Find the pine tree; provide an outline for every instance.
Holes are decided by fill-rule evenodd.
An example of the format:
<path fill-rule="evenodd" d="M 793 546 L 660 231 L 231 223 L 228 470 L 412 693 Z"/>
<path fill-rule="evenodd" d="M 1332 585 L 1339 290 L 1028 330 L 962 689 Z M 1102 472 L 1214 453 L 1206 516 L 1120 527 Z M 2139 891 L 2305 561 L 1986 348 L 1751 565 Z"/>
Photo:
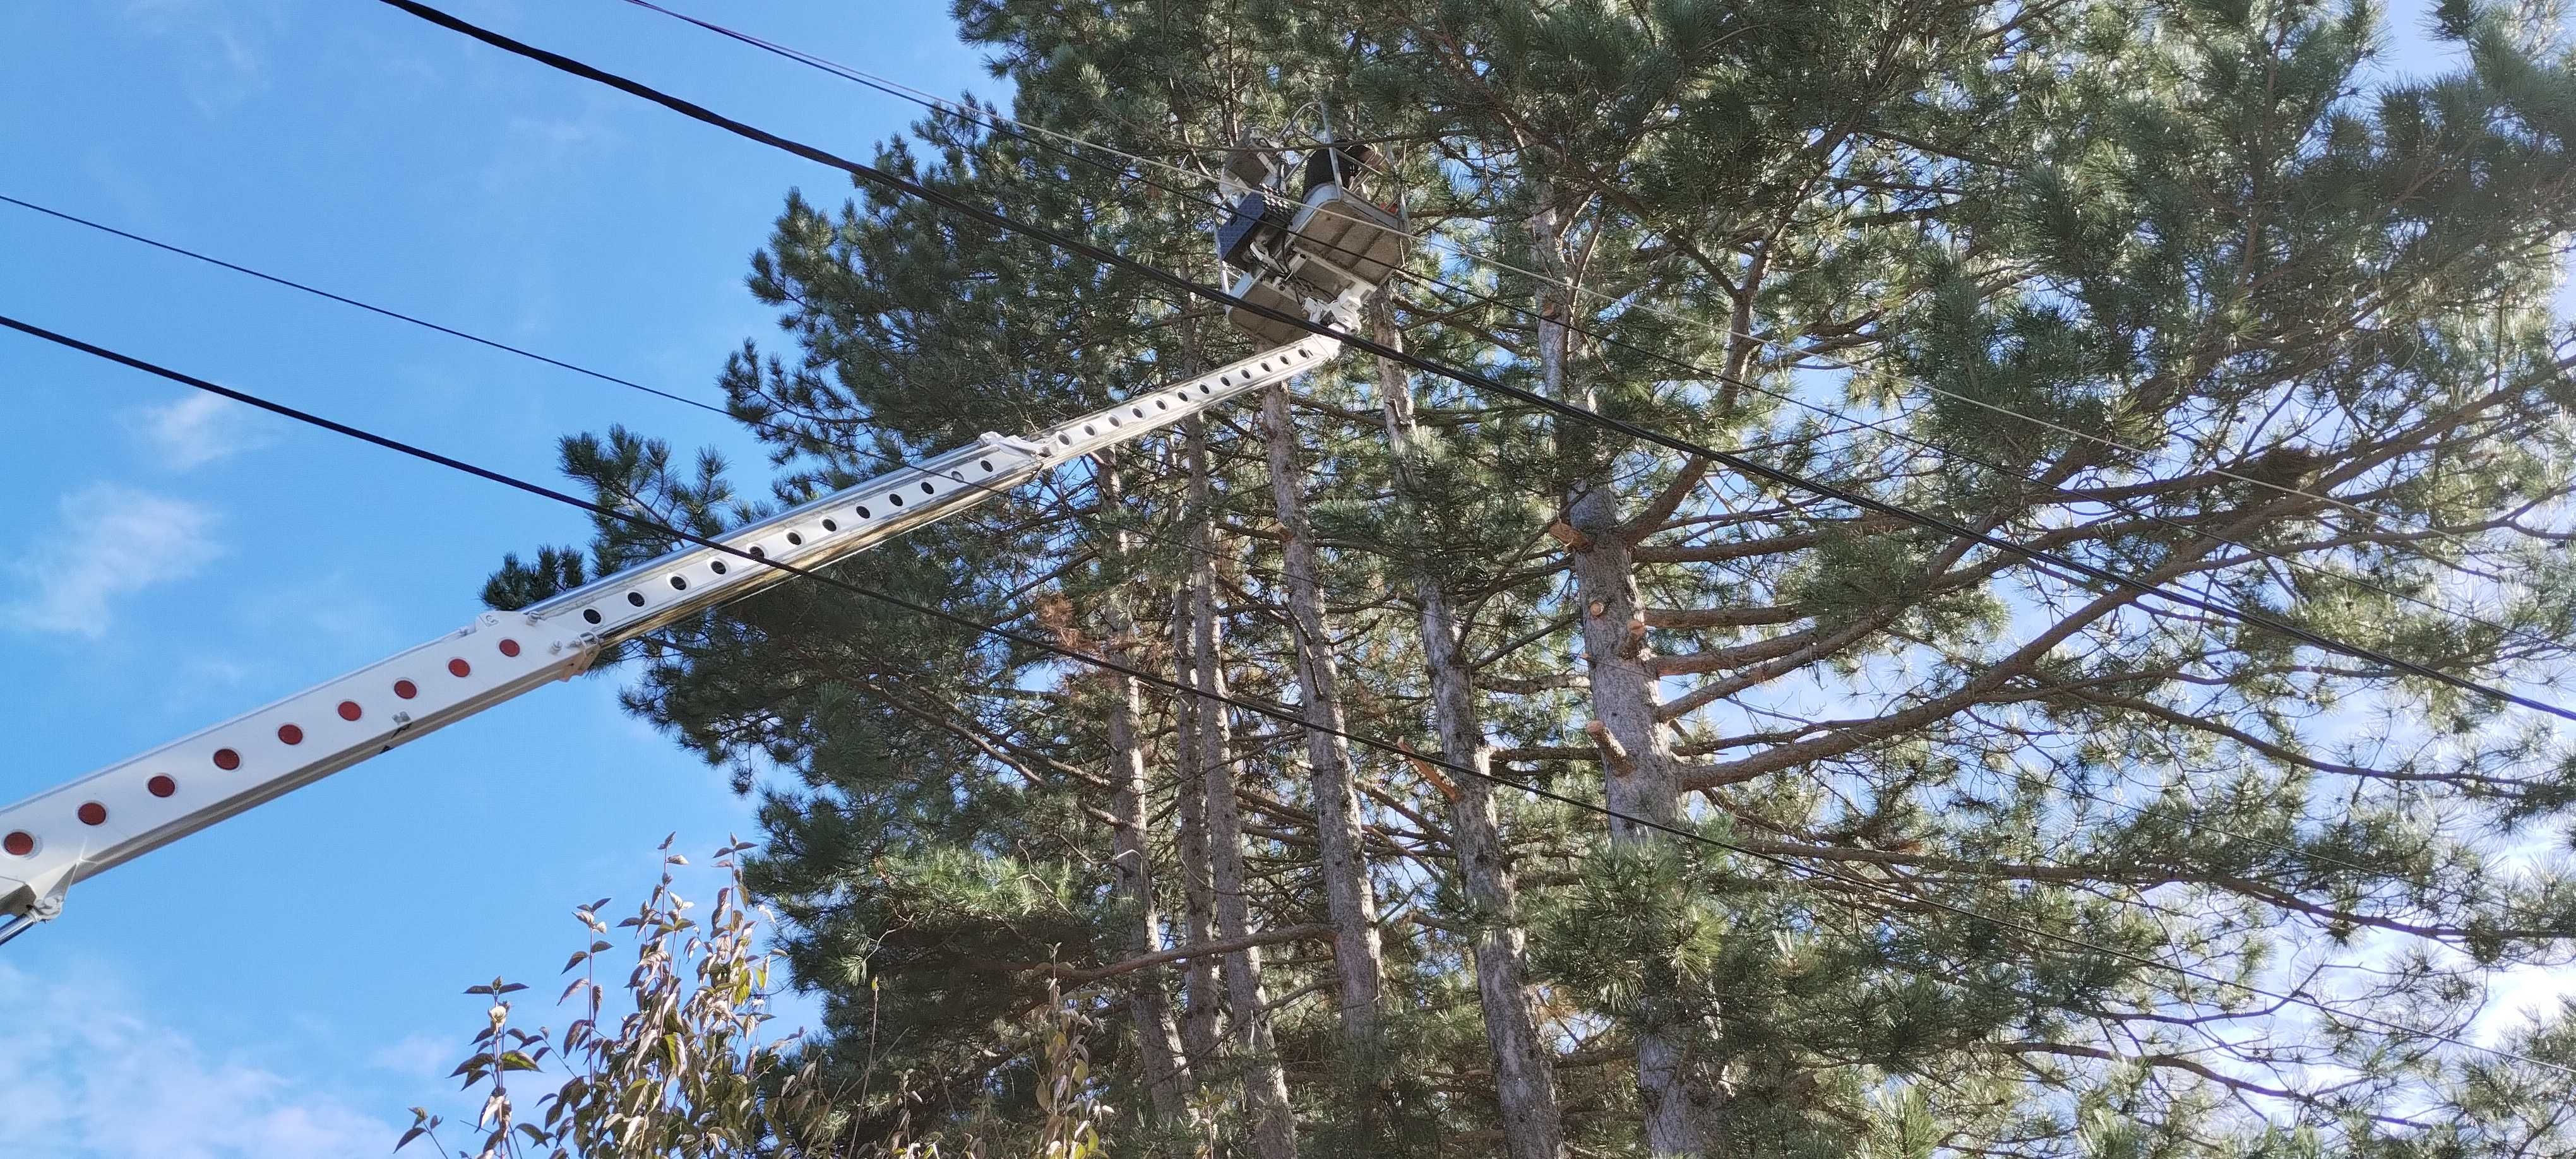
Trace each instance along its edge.
<path fill-rule="evenodd" d="M 1369 183 L 1422 236 L 1370 319 L 1392 344 L 1967 528 L 1924 527 L 1356 355 L 1285 394 L 1140 444 L 841 566 L 871 583 L 1283 709 L 1269 717 L 1151 689 L 794 583 L 647 644 L 628 703 L 749 783 L 771 773 L 753 882 L 789 919 L 788 963 L 826 998 L 828 1056 L 845 1080 L 903 1074 L 936 1114 L 1036 1114 L 1028 1073 L 979 1045 L 1057 984 L 1096 1010 L 1116 1148 L 1172 1154 L 1212 1129 L 1234 1153 L 2081 1154 L 2538 1154 L 2568 1147 L 2568 1015 L 2512 1040 L 2521 1062 L 2453 1046 L 2499 970 L 2561 960 L 2576 922 L 2562 858 L 2532 852 L 2576 804 L 2567 734 L 2457 687 L 1993 548 L 2006 539 L 2475 680 L 2540 689 L 2565 668 L 2576 609 L 2565 496 L 2576 481 L 2576 395 L 2550 308 L 2575 199 L 2576 68 L 2546 16 L 2446 3 L 2435 27 L 2469 62 L 2438 79 L 2364 88 L 2379 12 L 2302 3 L 1876 4 L 1766 0 L 1121 3 L 962 0 L 959 27 L 1016 86 L 1016 119 L 1207 175 L 1247 133 L 1322 130 L 1379 141 Z M 783 503 L 987 429 L 1019 430 L 1251 350 L 1209 303 L 920 205 L 866 191 L 835 212 L 791 194 L 750 278 L 794 352 L 744 346 L 720 381 L 772 450 Z M 878 150 L 882 163 L 961 197 L 1207 280 L 1208 183 L 945 112 Z M 605 496 L 708 528 L 746 517 L 722 470 L 625 433 L 566 441 L 566 466 Z M 523 602 L 583 573 L 553 551 L 496 575 L 490 599 Z M 609 571 L 660 547 L 603 524 L 589 570 Z M 1459 774 L 1460 765 L 1610 807 L 1616 821 Z M 1332 721 L 1412 750 L 1410 760 L 1297 726 Z"/>

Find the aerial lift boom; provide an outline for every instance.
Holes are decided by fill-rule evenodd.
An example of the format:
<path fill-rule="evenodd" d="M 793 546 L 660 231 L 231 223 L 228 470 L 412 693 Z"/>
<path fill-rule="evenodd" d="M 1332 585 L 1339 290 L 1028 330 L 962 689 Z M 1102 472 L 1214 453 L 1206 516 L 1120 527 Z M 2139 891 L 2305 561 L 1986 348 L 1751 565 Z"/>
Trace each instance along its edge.
<path fill-rule="evenodd" d="M 0 941 L 59 913 L 68 887 L 224 819 L 542 685 L 579 674 L 607 649 L 763 588 L 798 571 L 819 567 L 980 503 L 1064 463 L 1123 443 L 1330 361 L 1342 344 L 1264 319 L 1257 332 L 1278 344 L 1262 353 L 1022 438 L 985 433 L 978 440 L 713 538 L 727 548 L 688 547 L 517 611 L 484 613 L 452 633 L 0 809 Z M 1258 288 L 1265 302 L 1286 302 L 1314 320 L 1348 326 L 1374 283 L 1337 266 L 1319 280 L 1299 253 L 1300 235 L 1274 221 L 1263 237 L 1227 256 L 1245 270 L 1237 292 Z M 1338 217 L 1329 219 L 1337 250 L 1350 230 Z M 1331 200 L 1327 191 L 1300 208 Z"/>

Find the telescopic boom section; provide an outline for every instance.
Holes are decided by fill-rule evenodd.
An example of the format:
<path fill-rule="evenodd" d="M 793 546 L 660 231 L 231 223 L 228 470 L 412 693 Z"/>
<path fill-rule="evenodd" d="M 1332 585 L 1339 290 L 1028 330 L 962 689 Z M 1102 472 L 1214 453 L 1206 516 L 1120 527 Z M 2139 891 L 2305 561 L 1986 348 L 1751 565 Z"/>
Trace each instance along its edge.
<path fill-rule="evenodd" d="M 1306 336 L 1196 378 L 1142 395 L 1023 439 L 985 433 L 980 440 L 731 532 L 719 541 L 742 555 L 705 547 L 678 551 L 516 612 L 485 612 L 460 630 L 0 810 L 0 917 L 44 919 L 56 915 L 69 885 L 538 686 L 582 672 L 602 650 L 750 593 L 793 574 L 760 560 L 812 569 L 982 502 L 1063 463 L 1143 435 L 1245 393 L 1291 378 L 1333 358 L 1339 342 Z"/>

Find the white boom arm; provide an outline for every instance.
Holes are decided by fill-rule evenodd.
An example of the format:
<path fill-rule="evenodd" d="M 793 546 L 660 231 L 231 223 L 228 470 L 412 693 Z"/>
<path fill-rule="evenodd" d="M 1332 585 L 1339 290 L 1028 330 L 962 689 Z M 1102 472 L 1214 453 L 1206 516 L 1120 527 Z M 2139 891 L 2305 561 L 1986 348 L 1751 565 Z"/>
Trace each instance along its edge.
<path fill-rule="evenodd" d="M 43 919 L 56 915 L 69 885 L 538 686 L 582 672 L 601 650 L 771 584 L 793 573 L 704 547 L 680 550 L 516 612 L 487 612 L 454 633 L 0 809 L 0 917 Z M 1163 388 L 1022 439 L 986 433 L 977 441 L 734 531 L 720 540 L 731 548 L 802 568 L 817 567 L 979 503 L 1056 465 L 1142 435 L 1251 390 L 1285 380 L 1333 358 L 1341 343 L 1319 337 L 1304 337 L 1175 386 Z"/>

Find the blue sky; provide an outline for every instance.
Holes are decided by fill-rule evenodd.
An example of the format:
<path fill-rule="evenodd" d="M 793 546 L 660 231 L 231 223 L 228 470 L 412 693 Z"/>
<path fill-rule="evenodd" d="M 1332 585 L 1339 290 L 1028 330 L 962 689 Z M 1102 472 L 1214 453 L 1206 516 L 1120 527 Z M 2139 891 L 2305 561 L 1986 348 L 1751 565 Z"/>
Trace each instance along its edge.
<path fill-rule="evenodd" d="M 612 682 L 593 678 L 541 691 L 79 886 L 64 918 L 0 950 L 0 1132 L 29 1154 L 293 1158 L 383 1153 L 412 1103 L 461 1110 L 443 1076 L 480 1008 L 459 990 L 498 973 L 543 984 L 576 940 L 571 904 L 643 892 L 664 832 L 698 854 L 751 823 L 721 777 L 615 710 Z M 711 396 L 712 373 L 741 338 L 776 333 L 740 278 L 789 187 L 837 201 L 847 184 L 832 174 L 468 42 L 380 6 L 259 0 L 129 0 L 0 6 L 0 191 L 682 392 Z M 14 799 L 463 624 L 500 552 L 582 537 L 576 514 L 480 482 L 220 404 L 83 356 L 0 338 L 0 490 L 1 797 Z M 549 477 L 557 435 L 622 422 L 681 444 L 728 447 L 756 481 L 759 460 L 722 420 L 0 206 L 0 311 L 527 477 Z M 458 12 L 803 139 L 859 154 L 918 110 L 609 0 L 516 5 L 457 0 Z M 998 90 L 952 35 L 943 0 L 798 1 L 702 10 L 829 57 L 942 93 Z M 2409 4 L 2392 20 L 2392 73 L 2431 65 Z"/>
<path fill-rule="evenodd" d="M 461 988 L 500 972 L 544 985 L 577 940 L 569 906 L 601 895 L 640 896 L 666 831 L 694 856 L 752 825 L 720 776 L 617 711 L 608 679 L 552 686 L 78 886 L 64 917 L 0 950 L 0 1130 L 13 1154 L 284 1157 L 383 1153 L 412 1103 L 459 1109 L 443 1076 L 479 1013 Z M 475 44 L 378 5 L 273 0 L 138 0 L 0 6 L 0 191 L 703 398 L 727 350 L 776 331 L 740 279 L 791 185 L 837 202 L 846 179 Z M 13 336 L 0 342 L 0 561 L 1 796 L 12 800 L 464 624 L 501 551 L 583 538 L 578 514 Z M 760 460 L 722 419 L 333 305 L 0 205 L 0 312 L 528 477 L 551 478 L 555 437 L 620 421 L 676 442 L 731 448 L 756 483 Z M 769 127 L 861 155 L 919 110 L 610 0 L 512 4 L 458 0 L 459 14 L 660 84 Z M 938 93 L 1001 91 L 953 35 L 942 0 L 766 3 L 707 13 Z"/>

